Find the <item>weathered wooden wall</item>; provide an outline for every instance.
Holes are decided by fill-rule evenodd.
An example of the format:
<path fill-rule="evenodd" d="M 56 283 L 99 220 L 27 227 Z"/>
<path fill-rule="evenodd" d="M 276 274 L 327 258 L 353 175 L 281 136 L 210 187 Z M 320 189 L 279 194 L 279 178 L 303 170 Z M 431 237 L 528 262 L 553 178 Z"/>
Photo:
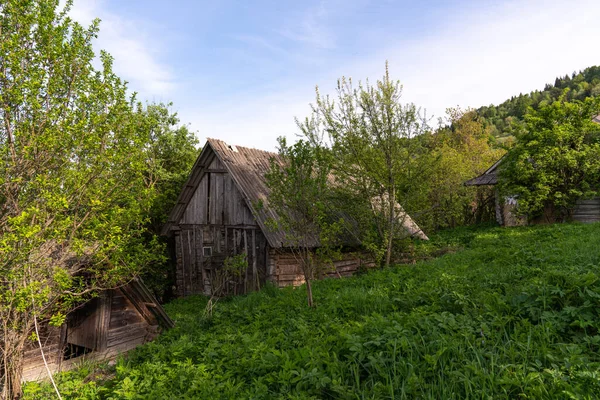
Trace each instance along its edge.
<path fill-rule="evenodd" d="M 600 222 L 600 196 L 595 198 L 582 200 L 577 201 L 576 205 L 573 211 L 572 217 L 574 221 L 583 222 L 585 223 Z"/>
<path fill-rule="evenodd" d="M 266 280 L 267 250 L 267 241 L 231 176 L 218 158 L 214 157 L 205 170 L 196 190 L 187 206 L 179 223 L 180 230 L 175 233 L 176 273 L 177 295 L 182 296 L 197 294 L 211 294 L 211 287 L 216 271 L 221 268 L 226 257 L 243 253 L 247 255 L 248 267 L 240 281 L 228 284 L 225 293 L 240 294 L 260 287 Z"/>
<path fill-rule="evenodd" d="M 67 370 L 73 367 L 84 357 L 88 359 L 110 359 L 125 351 L 132 349 L 154 338 L 158 333 L 159 329 L 158 322 L 154 319 L 142 315 L 125 293 L 127 288 L 108 291 L 97 298 L 92 299 L 82 307 L 70 314 L 67 323 L 60 328 L 55 328 L 45 325 L 43 329 L 43 350 L 50 369 L 53 373 L 62 370 Z M 45 368 L 39 347 L 37 343 L 31 342 L 24 353 L 23 381 L 42 379 L 48 375 Z M 74 348 L 82 352 L 81 354 L 74 354 Z"/>
<path fill-rule="evenodd" d="M 272 249 L 270 253 L 268 269 L 269 273 L 269 280 L 279 287 L 291 286 L 297 286 L 303 284 L 305 280 L 300 264 L 296 257 L 291 252 L 284 250 L 276 250 Z M 358 270 L 362 268 L 369 268 L 375 266 L 372 260 L 368 255 L 357 253 L 345 253 L 340 260 L 334 261 L 332 266 L 324 272 L 324 277 L 347 277 L 352 275 Z"/>

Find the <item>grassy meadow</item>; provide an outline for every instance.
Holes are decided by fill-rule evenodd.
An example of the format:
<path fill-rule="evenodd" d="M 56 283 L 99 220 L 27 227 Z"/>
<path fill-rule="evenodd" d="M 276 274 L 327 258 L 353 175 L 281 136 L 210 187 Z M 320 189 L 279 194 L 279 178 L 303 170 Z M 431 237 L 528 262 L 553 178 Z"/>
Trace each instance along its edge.
<path fill-rule="evenodd" d="M 445 254 L 436 258 L 383 270 L 376 270 L 351 278 L 320 281 L 314 284 L 315 309 L 307 308 L 304 289 L 266 287 L 259 293 L 218 301 L 211 318 L 205 317 L 205 297 L 180 298 L 165 307 L 177 326 L 154 341 L 135 350 L 112 367 L 83 364 L 79 370 L 61 374 L 57 379 L 64 398 L 77 399 L 490 399 L 541 398 L 590 399 L 600 396 L 600 224 L 566 224 L 505 229 L 501 228 L 460 229 L 441 233 L 414 248 L 415 254 Z M 50 385 L 27 384 L 25 399 L 54 398 Z"/>

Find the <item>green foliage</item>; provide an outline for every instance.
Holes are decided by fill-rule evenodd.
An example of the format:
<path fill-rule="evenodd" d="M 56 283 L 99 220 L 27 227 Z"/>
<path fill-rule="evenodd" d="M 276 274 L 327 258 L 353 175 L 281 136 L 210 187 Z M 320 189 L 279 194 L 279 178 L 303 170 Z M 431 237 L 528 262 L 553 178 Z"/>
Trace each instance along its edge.
<path fill-rule="evenodd" d="M 328 205 L 331 190 L 329 176 L 333 164 L 332 154 L 328 151 L 303 140 L 299 140 L 289 147 L 283 137 L 279 139 L 279 159 L 272 159 L 270 169 L 266 176 L 266 183 L 270 190 L 268 204 L 273 216 L 269 221 L 270 228 L 286 232 L 285 241 L 282 246 L 291 251 L 301 266 L 307 286 L 308 303 L 312 306 L 311 280 L 321 274 L 326 264 L 335 254 L 335 248 L 340 245 L 338 237 L 340 230 L 338 221 L 332 216 Z M 261 205 L 256 209 L 264 209 Z"/>
<path fill-rule="evenodd" d="M 157 238 L 187 179 L 192 166 L 197 156 L 198 139 L 185 125 L 181 125 L 177 115 L 170 111 L 171 104 L 148 104 L 142 112 L 142 124 L 140 128 L 148 135 L 146 148 L 147 160 L 146 183 L 154 189 L 154 196 L 145 216 L 147 220 L 145 225 L 147 229 L 146 242 L 148 249 L 157 249 L 156 254 L 163 256 L 146 265 L 142 273 L 143 280 L 161 302 L 174 297 L 172 289 L 175 285 L 173 258 L 166 256 L 167 239 L 163 237 Z"/>
<path fill-rule="evenodd" d="M 183 186 L 189 175 L 192 166 L 198 155 L 198 141 L 193 132 L 189 131 L 188 127 L 180 124 L 179 118 L 169 110 L 170 104 L 151 104 L 146 107 L 144 121 L 146 125 L 143 129 L 149 134 L 148 157 L 151 166 L 147 180 L 156 187 L 157 194 L 150 210 L 151 230 L 158 234 L 175 204 L 177 198 Z"/>
<path fill-rule="evenodd" d="M 96 57 L 91 44 L 99 30 L 99 21 L 95 19 L 87 29 L 67 17 L 71 1 L 61 11 L 58 0 L 8 0 L 0 3 L 0 227 L 0 363 L 2 396 L 14 396 L 19 394 L 21 357 L 28 338 L 36 338 L 32 333 L 34 323 L 60 325 L 69 310 L 87 300 L 100 290 L 123 284 L 150 264 L 162 263 L 164 247 L 148 228 L 163 210 L 153 211 L 173 197 L 169 191 L 183 168 L 179 163 L 187 163 L 194 141 L 185 128 L 170 130 L 177 120 L 161 105 L 143 106 L 127 95 L 127 85 L 112 71 L 112 57 L 103 51 Z M 173 146 L 190 145 L 173 154 Z"/>
<path fill-rule="evenodd" d="M 417 195 L 404 205 L 410 210 L 421 210 L 426 211 L 412 215 L 425 232 L 430 232 L 445 228 L 489 221 L 493 221 L 495 217 L 493 190 L 488 187 L 479 187 L 465 186 L 464 182 L 482 173 L 504 155 L 504 150 L 496 148 L 491 132 L 474 110 L 448 109 L 449 124 L 439 128 L 433 133 L 422 138 L 424 145 L 428 150 L 422 157 L 422 164 L 426 165 L 427 171 L 419 180 Z"/>
<path fill-rule="evenodd" d="M 118 362 L 114 379 L 102 384 L 86 382 L 81 375 L 61 380 L 63 387 L 80 387 L 74 398 L 138 399 L 147 398 L 285 398 L 289 399 L 472 398 L 595 398 L 600 390 L 600 253 L 600 225 L 565 224 L 507 229 L 493 228 L 444 231 L 420 246 L 455 246 L 463 249 L 430 261 L 370 272 L 359 277 L 320 281 L 313 284 L 317 309 L 306 308 L 301 291 L 288 288 L 280 290 L 269 286 L 260 292 L 223 301 L 208 324 L 197 318 L 207 299 L 201 297 L 180 299 L 166 306 L 168 312 L 177 322 L 177 326 Z M 25 398 L 51 398 L 48 386 L 29 385 Z"/>
<path fill-rule="evenodd" d="M 539 215 L 547 206 L 555 210 L 551 218 L 561 220 L 569 219 L 571 209 L 579 197 L 596 195 L 600 189 L 600 126 L 591 119 L 600 112 L 600 97 L 578 101 L 568 102 L 563 99 L 541 107 L 538 111 L 532 109 L 524 118 L 525 124 L 523 132 L 518 134 L 516 143 L 502 163 L 501 176 L 501 188 L 503 193 L 518 197 L 519 213 L 531 216 Z"/>
<path fill-rule="evenodd" d="M 415 184 L 424 172 L 419 156 L 425 150 L 416 137 L 428 129 L 427 122 L 421 117 L 419 109 L 413 104 L 401 104 L 402 87 L 399 82 L 391 79 L 386 63 L 386 71 L 384 77 L 373 85 L 359 83 L 356 89 L 351 79 L 342 78 L 338 81 L 336 101 L 322 96 L 318 93 L 312 116 L 299 126 L 312 145 L 332 153 L 334 163 L 332 171 L 338 198 L 336 206 L 342 213 L 349 215 L 352 222 L 346 228 L 380 261 L 384 260 L 386 265 L 390 265 L 393 239 L 408 235 L 403 226 L 406 214 L 399 204 L 405 204 L 415 194 Z"/>
<path fill-rule="evenodd" d="M 589 97 L 595 97 L 600 95 L 600 66 L 593 66 L 579 72 L 573 72 L 571 76 L 557 77 L 553 85 L 548 83 L 542 91 L 537 90 L 530 93 L 512 97 L 498 106 L 491 105 L 482 107 L 477 110 L 478 115 L 484 118 L 486 125 L 490 127 L 493 135 L 504 141 L 511 141 L 515 133 L 515 124 L 519 125 L 530 107 L 536 110 L 553 103 L 563 96 L 566 88 L 568 89 L 565 100 L 570 101 L 578 100 L 582 101 Z"/>

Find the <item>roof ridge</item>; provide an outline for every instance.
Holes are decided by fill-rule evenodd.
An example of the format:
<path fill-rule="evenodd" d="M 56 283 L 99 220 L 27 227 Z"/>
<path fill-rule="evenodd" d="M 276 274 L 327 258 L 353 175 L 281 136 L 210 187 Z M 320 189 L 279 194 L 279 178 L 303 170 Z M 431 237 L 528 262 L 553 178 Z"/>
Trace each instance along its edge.
<path fill-rule="evenodd" d="M 240 148 L 247 150 L 257 151 L 277 156 L 280 154 L 279 153 L 272 151 L 257 148 L 253 147 L 249 147 L 235 144 L 228 143 L 221 139 L 210 138 L 208 137 L 206 138 L 207 142 L 219 143 L 231 148 L 231 147 Z"/>

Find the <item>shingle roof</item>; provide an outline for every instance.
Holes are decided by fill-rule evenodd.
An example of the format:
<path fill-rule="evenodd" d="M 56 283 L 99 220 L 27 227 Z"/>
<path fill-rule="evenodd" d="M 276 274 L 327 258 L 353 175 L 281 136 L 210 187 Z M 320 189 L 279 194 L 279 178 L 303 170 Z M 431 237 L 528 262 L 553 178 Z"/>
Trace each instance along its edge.
<path fill-rule="evenodd" d="M 225 166 L 241 193 L 271 247 L 276 248 L 285 247 L 287 234 L 284 230 L 273 229 L 267 221 L 277 219 L 276 213 L 268 207 L 269 190 L 266 183 L 265 175 L 269 172 L 272 159 L 279 160 L 279 154 L 271 152 L 239 146 L 229 145 L 223 141 L 209 138 L 194 166 L 189 178 L 180 195 L 177 203 L 171 213 L 167 222 L 163 228 L 162 234 L 168 234 L 172 226 L 177 224 L 181 218 L 200 181 L 200 171 L 203 167 L 203 161 L 211 149 Z M 405 228 L 411 235 L 426 240 L 427 237 L 410 217 L 406 216 L 403 220 Z M 263 207 L 257 207 L 258 203 L 263 203 Z M 315 239 L 314 246 L 319 245 Z"/>
<path fill-rule="evenodd" d="M 473 186 L 492 185 L 496 185 L 498 181 L 498 175 L 497 177 L 498 167 L 504 158 L 503 156 L 501 159 L 497 161 L 489 168 L 484 173 L 477 177 L 473 178 L 469 180 L 464 183 L 465 186 Z"/>

